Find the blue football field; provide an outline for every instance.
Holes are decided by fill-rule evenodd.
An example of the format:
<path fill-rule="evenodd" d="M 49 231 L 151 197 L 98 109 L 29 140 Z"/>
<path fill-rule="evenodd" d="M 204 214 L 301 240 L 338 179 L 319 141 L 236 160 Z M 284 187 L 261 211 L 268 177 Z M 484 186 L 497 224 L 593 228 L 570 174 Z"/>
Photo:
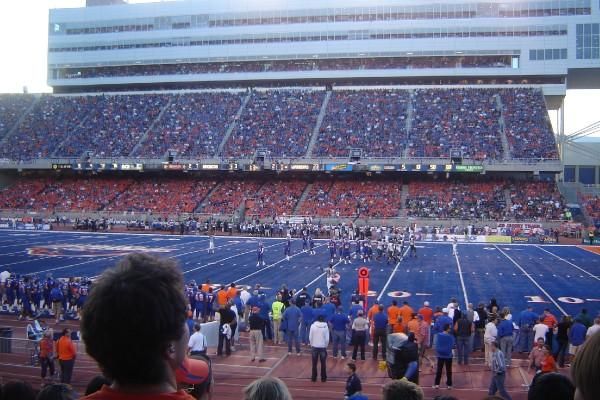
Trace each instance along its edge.
<path fill-rule="evenodd" d="M 417 258 L 404 257 L 399 263 L 388 265 L 384 262 L 372 261 L 365 263 L 355 260 L 346 265 L 338 263 L 336 268 L 341 278 L 338 286 L 342 289 L 342 304 L 348 309 L 350 295 L 357 287 L 357 269 L 362 266 L 370 268 L 370 302 L 376 298 L 388 305 L 394 297 L 400 302 L 406 300 L 416 309 L 427 299 L 433 305 L 445 306 L 451 297 L 456 297 L 463 309 L 466 303 L 488 302 L 494 296 L 501 306 L 509 306 L 515 315 L 531 303 L 537 313 L 548 307 L 557 316 L 564 314 L 576 315 L 583 308 L 587 308 L 593 317 L 600 312 L 600 255 L 576 246 L 557 245 L 459 244 L 457 257 L 452 255 L 451 245 L 447 243 L 419 242 L 417 248 Z M 317 286 L 326 292 L 326 279 L 323 270 L 330 263 L 326 240 L 316 240 L 316 255 L 303 254 L 301 240 L 293 240 L 291 260 L 286 261 L 284 255 L 284 240 L 280 238 L 264 239 L 266 267 L 256 267 L 257 238 L 228 236 L 215 238 L 216 254 L 208 254 L 208 237 L 194 236 L 24 231 L 0 231 L 0 270 L 8 270 L 21 275 L 34 274 L 44 278 L 48 272 L 56 278 L 79 276 L 95 277 L 125 254 L 137 251 L 148 252 L 177 259 L 187 281 L 194 280 L 200 284 L 209 278 L 213 284 L 262 285 L 270 300 L 282 283 L 296 290 L 306 285 L 312 294 Z"/>

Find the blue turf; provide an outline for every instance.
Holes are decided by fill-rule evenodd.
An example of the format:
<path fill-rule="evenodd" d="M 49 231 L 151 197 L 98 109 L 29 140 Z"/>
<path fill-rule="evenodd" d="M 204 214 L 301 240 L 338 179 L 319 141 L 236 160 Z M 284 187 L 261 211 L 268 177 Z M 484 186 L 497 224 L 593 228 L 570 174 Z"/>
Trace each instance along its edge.
<path fill-rule="evenodd" d="M 387 305 L 392 301 L 391 293 L 400 302 L 406 300 L 416 309 L 427 299 L 434 305 L 446 305 L 451 297 L 456 297 L 464 309 L 465 298 L 476 305 L 481 301 L 487 303 L 494 296 L 500 305 L 508 305 L 515 315 L 527 306 L 529 296 L 539 296 L 543 303 L 531 303 L 537 313 L 548 307 L 558 316 L 564 312 L 574 316 L 585 306 L 595 316 L 600 310 L 600 256 L 575 246 L 559 246 L 464 244 L 458 245 L 458 262 L 452 254 L 450 243 L 418 243 L 418 258 L 405 257 L 399 264 L 372 261 L 365 264 L 370 270 L 370 289 L 376 293 L 369 301 L 379 298 Z M 160 248 L 168 252 L 159 254 L 177 259 L 187 281 L 194 279 L 199 283 L 208 279 L 217 284 L 228 284 L 233 281 L 245 285 L 262 284 L 271 298 L 283 282 L 295 290 L 308 285 L 311 293 L 316 288 L 327 289 L 323 269 L 330 262 L 325 240 L 316 241 L 316 256 L 301 253 L 301 240 L 294 240 L 292 246 L 293 256 L 289 262 L 283 258 L 283 238 L 264 239 L 266 267 L 256 268 L 256 255 L 257 239 L 242 237 L 215 237 L 216 255 L 207 254 L 208 240 L 206 236 L 196 236 L 46 232 L 0 231 L 0 269 L 7 269 L 20 274 L 44 274 L 51 272 L 54 277 L 84 276 L 93 277 L 115 263 L 122 256 L 107 254 L 85 257 L 91 251 L 84 247 L 81 254 L 62 256 L 28 255 L 27 250 L 37 246 L 57 244 L 117 246 L 141 246 L 151 249 Z M 357 269 L 364 264 L 354 259 L 351 264 L 335 266 L 341 275 L 342 303 L 347 309 L 351 292 L 357 287 Z M 464 284 L 464 290 L 460 279 L 459 264 Z"/>

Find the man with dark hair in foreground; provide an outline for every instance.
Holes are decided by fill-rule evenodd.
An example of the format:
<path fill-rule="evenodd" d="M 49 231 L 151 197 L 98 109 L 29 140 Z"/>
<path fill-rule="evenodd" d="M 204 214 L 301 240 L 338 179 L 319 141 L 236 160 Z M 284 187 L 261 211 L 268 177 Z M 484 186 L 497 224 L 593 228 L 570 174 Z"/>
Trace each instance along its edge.
<path fill-rule="evenodd" d="M 153 400 L 167 399 L 172 400 L 193 400 L 194 398 L 182 390 L 178 390 L 178 383 L 190 382 L 196 384 L 204 380 L 209 380 L 209 365 L 204 361 L 187 359 L 189 333 L 186 324 L 186 301 L 182 276 L 174 261 L 160 259 L 144 254 L 131 254 L 119 262 L 115 267 L 104 272 L 99 280 L 95 282 L 83 310 L 81 330 L 88 354 L 97 361 L 105 376 L 114 382 L 109 386 L 104 386 L 100 391 L 83 398 L 89 400 L 108 400 L 141 398 Z M 191 368 L 190 363 L 201 364 L 201 368 Z"/>

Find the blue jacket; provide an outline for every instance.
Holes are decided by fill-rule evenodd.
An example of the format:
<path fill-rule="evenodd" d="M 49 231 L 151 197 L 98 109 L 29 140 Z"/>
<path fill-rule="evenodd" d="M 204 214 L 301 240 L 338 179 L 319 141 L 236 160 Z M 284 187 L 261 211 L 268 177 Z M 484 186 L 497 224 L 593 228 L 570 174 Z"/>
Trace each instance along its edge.
<path fill-rule="evenodd" d="M 306 304 L 301 308 L 302 319 L 303 323 L 308 326 L 310 326 L 314 320 L 313 312 L 313 308 L 310 305 Z"/>
<path fill-rule="evenodd" d="M 388 324 L 388 318 L 385 312 L 377 312 L 373 317 L 374 325 L 374 329 L 386 329 Z"/>
<path fill-rule="evenodd" d="M 327 321 L 333 317 L 335 313 L 336 309 L 336 306 L 332 303 L 326 303 L 321 307 L 325 314 L 325 320 Z"/>
<path fill-rule="evenodd" d="M 581 322 L 575 321 L 571 327 L 568 334 L 569 338 L 569 342 L 574 346 L 578 346 L 584 343 L 586 337 L 587 329 Z"/>
<path fill-rule="evenodd" d="M 349 314 L 352 319 L 355 319 L 357 316 L 359 311 L 363 310 L 363 306 L 359 304 L 353 304 L 350 309 Z"/>
<path fill-rule="evenodd" d="M 285 328 L 290 332 L 298 332 L 299 330 L 300 321 L 302 317 L 302 313 L 298 307 L 294 305 L 290 305 L 284 312 L 282 318 L 283 324 L 285 324 Z"/>
<path fill-rule="evenodd" d="M 527 326 L 531 328 L 535 325 L 537 320 L 539 319 L 538 315 L 532 311 L 530 311 L 526 309 L 520 313 L 518 322 L 517 324 L 521 327 Z"/>
<path fill-rule="evenodd" d="M 508 336 L 512 336 L 514 328 L 513 325 L 512 321 L 504 319 L 498 324 L 497 331 L 498 334 L 497 337 L 500 338 Z"/>
<path fill-rule="evenodd" d="M 345 315 L 341 313 L 337 313 L 331 317 L 330 321 L 332 326 L 332 330 L 337 331 L 344 331 L 349 323 L 350 323 L 348 316 Z"/>
<path fill-rule="evenodd" d="M 452 358 L 452 349 L 455 343 L 455 338 L 451 335 L 444 332 L 440 332 L 437 336 L 435 349 L 437 358 Z"/>
<path fill-rule="evenodd" d="M 448 324 L 452 329 L 453 325 L 453 319 L 446 315 L 442 315 L 437 318 L 434 324 L 433 329 L 433 333 L 439 333 L 443 332 L 443 329 L 444 325 Z"/>

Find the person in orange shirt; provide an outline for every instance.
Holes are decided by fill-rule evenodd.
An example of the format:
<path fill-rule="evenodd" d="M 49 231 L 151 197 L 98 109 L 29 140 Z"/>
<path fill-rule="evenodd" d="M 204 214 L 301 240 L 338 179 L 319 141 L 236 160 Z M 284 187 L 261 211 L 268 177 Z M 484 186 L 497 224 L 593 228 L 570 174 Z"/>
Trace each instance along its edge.
<path fill-rule="evenodd" d="M 552 346 L 553 343 L 554 329 L 557 326 L 558 322 L 555 316 L 551 313 L 549 309 L 545 309 L 542 318 L 542 323 L 549 328 L 545 336 L 545 344 Z"/>
<path fill-rule="evenodd" d="M 397 331 L 403 327 L 399 322 L 400 309 L 397 305 L 397 301 L 392 299 L 392 305 L 387 309 L 388 321 L 388 331 L 392 333 L 399 332 Z"/>
<path fill-rule="evenodd" d="M 52 330 L 48 330 L 44 332 L 43 337 L 39 343 L 40 349 L 39 357 L 41 368 L 41 373 L 42 383 L 45 383 L 46 381 L 47 370 L 49 369 L 50 376 L 50 380 L 52 380 L 54 376 L 55 372 L 54 361 L 54 349 L 55 345 L 52 336 Z"/>
<path fill-rule="evenodd" d="M 238 290 L 235 283 L 231 283 L 230 286 L 230 287 L 227 291 L 227 301 L 233 301 L 237 295 Z"/>
<path fill-rule="evenodd" d="M 411 332 L 414 334 L 418 341 L 419 344 L 421 342 L 417 339 L 419 339 L 421 335 L 420 334 L 420 322 L 418 318 L 416 313 L 412 313 L 411 317 L 412 317 L 409 321 L 407 325 L 407 331 L 404 332 L 411 333 Z"/>
<path fill-rule="evenodd" d="M 373 338 L 374 336 L 374 323 L 373 319 L 374 315 L 378 313 L 379 311 L 379 301 L 375 300 L 374 303 L 369 309 L 367 313 L 367 320 L 369 321 L 370 331 L 370 336 L 368 337 Z"/>
<path fill-rule="evenodd" d="M 418 310 L 418 314 L 423 316 L 423 320 L 429 325 L 431 325 L 433 318 L 433 311 L 430 307 L 429 301 L 425 301 L 423 307 Z"/>
<path fill-rule="evenodd" d="M 408 302 L 404 300 L 402 308 L 400 306 L 399 312 L 402 319 L 402 324 L 403 330 L 406 334 L 407 330 L 408 324 L 411 320 L 414 313 L 414 310 L 410 307 Z"/>
<path fill-rule="evenodd" d="M 541 373 L 555 372 L 559 372 L 554 358 L 552 354 L 551 353 L 551 349 L 549 345 L 544 345 L 544 357 L 542 358 L 541 365 Z"/>
<path fill-rule="evenodd" d="M 61 383 L 70 384 L 71 382 L 74 365 L 77 353 L 76 347 L 71 339 L 71 330 L 68 328 L 64 328 L 62 334 L 56 344 L 56 355 L 58 359 L 61 372 Z"/>
<path fill-rule="evenodd" d="M 210 287 L 211 287 L 211 284 L 209 279 L 208 278 L 204 284 L 202 284 L 201 289 L 204 293 L 206 293 L 208 292 Z"/>
<path fill-rule="evenodd" d="M 224 306 L 228 303 L 228 291 L 226 290 L 225 285 L 222 285 L 217 293 L 217 303 L 219 307 Z"/>

